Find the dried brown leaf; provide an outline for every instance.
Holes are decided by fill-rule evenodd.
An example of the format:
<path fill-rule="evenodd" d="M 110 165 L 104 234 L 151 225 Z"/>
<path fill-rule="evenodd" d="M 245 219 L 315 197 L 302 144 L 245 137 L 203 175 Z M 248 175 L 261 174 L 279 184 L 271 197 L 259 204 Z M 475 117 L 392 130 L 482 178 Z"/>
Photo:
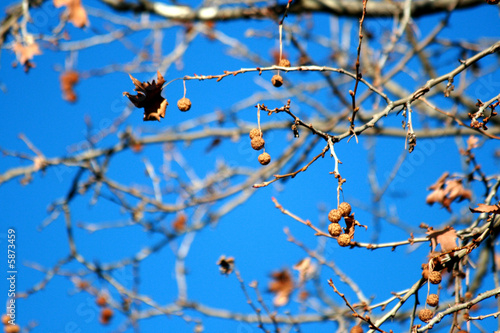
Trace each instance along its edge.
<path fill-rule="evenodd" d="M 352 241 L 355 231 L 356 220 L 354 218 L 354 214 L 352 214 L 349 216 L 344 218 L 345 224 L 346 224 L 345 233 L 348 234 Z"/>
<path fill-rule="evenodd" d="M 447 179 L 449 175 L 446 171 L 434 184 L 428 188 L 433 191 L 427 196 L 426 201 L 427 204 L 432 205 L 435 203 L 440 203 L 444 207 L 451 213 L 451 203 L 456 200 L 459 202 L 465 199 L 471 200 L 472 194 L 470 190 L 464 188 L 461 179 Z"/>
<path fill-rule="evenodd" d="M 222 255 L 217 262 L 217 264 L 219 267 L 219 269 L 222 274 L 229 275 L 233 270 L 235 261 L 233 257 L 227 257 L 226 259 L 225 255 Z"/>
<path fill-rule="evenodd" d="M 270 292 L 276 294 L 273 300 L 273 304 L 278 307 L 278 306 L 282 306 L 287 304 L 290 296 L 293 291 L 294 287 L 294 283 L 291 275 L 289 271 L 285 269 L 285 270 L 274 272 L 271 274 L 273 281 L 270 282 L 268 288 Z"/>
<path fill-rule="evenodd" d="M 455 229 L 452 227 L 446 227 L 441 230 L 431 230 L 427 232 L 428 236 L 431 241 L 432 250 L 433 252 L 439 243 L 441 247 L 442 252 L 447 252 L 452 250 L 457 247 L 457 235 Z"/>
<path fill-rule="evenodd" d="M 179 213 L 176 218 L 172 223 L 172 228 L 177 232 L 181 232 L 185 230 L 186 228 L 187 216 L 183 213 Z"/>
<path fill-rule="evenodd" d="M 442 203 L 444 199 L 446 196 L 446 192 L 444 189 L 440 188 L 439 188 L 437 189 L 436 189 L 427 196 L 426 201 L 427 204 L 431 205 L 435 203 Z"/>
<path fill-rule="evenodd" d="M 36 42 L 34 42 L 28 45 L 24 45 L 20 43 L 16 42 L 13 46 L 13 51 L 15 52 L 19 62 L 21 65 L 25 65 L 27 62 L 32 60 L 35 55 L 39 55 L 42 54 L 38 45 Z"/>
<path fill-rule="evenodd" d="M 472 196 L 472 191 L 468 190 L 463 187 L 462 180 L 458 179 L 455 179 L 451 180 L 447 180 L 446 183 L 446 193 L 449 198 L 453 201 L 456 199 L 459 201 L 466 199 L 470 200 Z"/>
<path fill-rule="evenodd" d="M 57 8 L 64 6 L 67 7 L 67 11 L 68 19 L 73 25 L 79 28 L 83 28 L 89 24 L 87 14 L 80 0 L 53 0 L 53 5 Z"/>
<path fill-rule="evenodd" d="M 299 284 L 302 284 L 310 278 L 314 273 L 316 269 L 315 265 L 311 262 L 311 258 L 310 257 L 306 257 L 293 266 L 293 270 L 294 269 L 299 271 Z"/>
<path fill-rule="evenodd" d="M 138 108 L 144 108 L 144 121 L 151 121 L 155 120 L 160 121 L 160 117 L 164 118 L 168 103 L 166 99 L 161 96 L 161 94 L 165 81 L 162 75 L 157 71 L 157 83 L 154 79 L 151 83 L 147 82 L 141 82 L 129 74 L 135 86 L 134 91 L 138 91 L 137 95 L 132 95 L 125 91 L 123 95 L 127 96 L 132 103 Z"/>
<path fill-rule="evenodd" d="M 467 139 L 466 144 L 467 142 L 467 150 L 469 151 L 473 149 L 478 147 L 479 138 L 472 135 Z"/>
<path fill-rule="evenodd" d="M 480 203 L 477 208 L 471 209 L 473 208 L 469 208 L 471 212 L 476 213 L 489 213 L 500 214 L 500 206 L 499 204 L 493 205 L 488 205 Z"/>
<path fill-rule="evenodd" d="M 63 99 L 69 102 L 74 102 L 77 100 L 77 96 L 74 90 L 74 86 L 78 83 L 79 79 L 79 75 L 78 72 L 72 70 L 68 70 L 64 72 L 63 72 L 60 77 L 60 82 L 61 88 L 63 95 Z"/>

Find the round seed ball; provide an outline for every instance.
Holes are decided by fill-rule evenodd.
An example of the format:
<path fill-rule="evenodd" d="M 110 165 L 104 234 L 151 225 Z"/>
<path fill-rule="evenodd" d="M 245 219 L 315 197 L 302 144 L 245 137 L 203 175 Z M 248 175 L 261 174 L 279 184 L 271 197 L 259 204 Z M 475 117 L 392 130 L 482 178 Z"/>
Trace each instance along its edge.
<path fill-rule="evenodd" d="M 178 99 L 177 105 L 180 111 L 186 112 L 187 111 L 191 108 L 191 101 L 187 98 L 184 97 L 179 100 Z"/>
<path fill-rule="evenodd" d="M 251 141 L 251 145 L 254 150 L 260 150 L 264 147 L 265 143 L 264 139 L 263 138 L 259 136 L 260 137 L 254 137 Z"/>
<path fill-rule="evenodd" d="M 110 321 L 114 314 L 113 310 L 110 308 L 104 308 L 101 310 L 100 319 L 102 324 L 109 324 Z"/>
<path fill-rule="evenodd" d="M 1 321 L 3 325 L 7 325 L 9 322 L 11 320 L 9 315 L 5 314 L 3 314 L 1 318 Z"/>
<path fill-rule="evenodd" d="M 419 312 L 418 316 L 420 320 L 427 323 L 428 322 L 432 319 L 433 315 L 433 314 L 432 310 L 428 309 L 421 309 Z"/>
<path fill-rule="evenodd" d="M 328 217 L 329 221 L 332 223 L 338 223 L 341 219 L 342 215 L 340 211 L 337 209 L 333 209 L 329 212 Z"/>
<path fill-rule="evenodd" d="M 351 211 L 351 207 L 349 203 L 345 202 L 343 202 L 339 205 L 338 210 L 341 212 L 342 216 L 346 217 L 350 215 Z"/>
<path fill-rule="evenodd" d="M 339 236 L 342 232 L 342 227 L 338 224 L 340 223 L 331 223 L 328 228 L 328 230 L 329 234 L 333 237 L 335 237 Z"/>
<path fill-rule="evenodd" d="M 11 325 L 9 324 L 4 326 L 4 332 L 7 333 L 19 333 L 21 330 L 20 326 L 16 324 L 15 325 Z"/>
<path fill-rule="evenodd" d="M 273 85 L 273 86 L 278 87 L 282 86 L 283 82 L 283 78 L 279 75 L 274 75 L 271 80 L 271 81 Z"/>
<path fill-rule="evenodd" d="M 438 271 L 433 271 L 429 273 L 429 279 L 430 283 L 434 284 L 438 284 L 442 281 L 442 277 L 440 272 Z"/>
<path fill-rule="evenodd" d="M 349 235 L 347 234 L 341 234 L 337 239 L 339 245 L 343 247 L 345 247 L 349 245 L 351 240 Z"/>
<path fill-rule="evenodd" d="M 104 295 L 103 294 L 99 295 L 96 299 L 96 303 L 99 307 L 103 307 L 107 305 L 107 297 Z"/>
<path fill-rule="evenodd" d="M 439 302 L 439 296 L 436 294 L 429 294 L 427 298 L 426 303 L 431 306 L 437 306 L 437 305 Z"/>
<path fill-rule="evenodd" d="M 290 61 L 287 59 L 284 58 L 280 60 L 279 65 L 279 66 L 284 67 L 290 67 L 291 65 Z"/>
<path fill-rule="evenodd" d="M 252 139 L 256 137 L 261 137 L 261 133 L 259 129 L 258 128 L 255 128 L 251 129 L 251 130 L 249 134 L 250 139 Z"/>
<path fill-rule="evenodd" d="M 265 152 L 258 156 L 258 160 L 261 165 L 265 165 L 269 164 L 271 160 L 271 155 Z"/>
<path fill-rule="evenodd" d="M 353 326 L 350 331 L 350 333 L 364 333 L 364 332 L 361 326 L 359 325 L 355 325 L 357 326 Z"/>

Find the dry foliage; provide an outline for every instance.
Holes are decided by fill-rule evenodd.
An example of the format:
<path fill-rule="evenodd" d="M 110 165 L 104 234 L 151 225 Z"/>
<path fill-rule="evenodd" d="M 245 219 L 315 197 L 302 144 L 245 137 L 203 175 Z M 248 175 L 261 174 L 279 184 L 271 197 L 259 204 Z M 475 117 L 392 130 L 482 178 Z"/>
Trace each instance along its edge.
<path fill-rule="evenodd" d="M 86 89 L 116 74 L 114 84 L 98 84 L 99 94 L 91 98 L 92 111 L 102 116 L 97 129 L 87 117 L 84 142 L 68 144 L 63 134 L 55 133 L 66 150 L 59 156 L 52 156 L 20 133 L 25 151 L 10 151 L 2 146 L 3 157 L 20 160 L 20 166 L 9 164 L 0 171 L 0 185 L 15 179 L 23 186 L 23 210 L 32 202 L 29 191 L 36 180 L 47 186 L 35 200 L 49 200 L 54 190 L 35 175 L 55 171 L 66 191 L 52 200 L 38 230 L 61 232 L 53 244 L 68 246 L 66 253 L 50 253 L 51 262 L 25 264 L 42 275 L 39 282 L 17 294 L 28 306 L 54 281 L 72 281 L 71 297 L 86 297 L 95 311 L 95 324 L 113 331 L 140 331 L 143 321 L 158 317 L 166 321 L 179 321 L 198 333 L 212 320 L 248 325 L 265 332 L 306 331 L 311 323 L 321 326 L 313 331 L 389 332 L 466 331 L 491 331 L 500 308 L 494 298 L 500 295 L 498 284 L 500 217 L 498 162 L 500 133 L 499 105 L 500 40 L 459 30 L 456 15 L 471 8 L 488 17 L 498 0 L 345 1 L 341 3 L 309 0 L 276 2 L 256 1 L 205 1 L 194 7 L 189 2 L 103 1 L 98 8 L 84 7 L 81 0 L 55 0 L 51 2 L 25 0 L 7 9 L 0 25 L 0 45 L 28 72 L 40 58 L 52 62 L 49 53 L 65 56 L 52 64 L 59 77 L 41 84 L 60 85 L 62 96 L 76 110 L 87 100 Z M 82 207 L 90 216 L 93 207 L 103 205 L 113 219 L 98 216 L 94 222 L 82 221 Z M 9 325 L 10 316 L 3 315 L 4 331 L 36 331 L 35 324 Z M 136 109 L 143 109 L 143 121 L 159 121 L 166 117 L 167 97 L 177 105 L 162 123 L 141 123 Z M 86 242 L 106 232 L 109 238 L 93 253 Z M 38 89 L 30 71 L 22 88 L 23 92 Z M 240 255 L 226 256 L 227 244 L 237 244 Z M 16 115 L 33 116 L 16 100 Z M 222 307 L 235 298 L 246 310 Z M 443 153 L 455 154 L 458 166 L 443 160 Z M 222 234 L 220 224 L 235 226 L 234 234 Z M 122 243 L 120 236 L 132 228 L 134 238 Z M 266 281 L 269 299 L 262 295 L 258 280 Z M 120 259 L 106 261 L 108 245 Z M 100 51 L 121 60 L 101 61 Z M 500 22 L 496 16 L 488 26 L 494 33 Z M 278 224 L 285 234 L 270 232 Z M 383 273 L 384 283 L 371 280 Z M 45 26 L 36 19 L 43 16 L 49 21 Z M 471 18 L 479 27 L 484 17 Z M 19 229 L 33 225 L 20 220 Z M 139 81 L 154 71 L 157 77 Z M 211 267 L 198 274 L 205 261 Z M 443 174 L 425 191 L 436 175 Z M 173 280 L 165 283 L 165 271 Z"/>

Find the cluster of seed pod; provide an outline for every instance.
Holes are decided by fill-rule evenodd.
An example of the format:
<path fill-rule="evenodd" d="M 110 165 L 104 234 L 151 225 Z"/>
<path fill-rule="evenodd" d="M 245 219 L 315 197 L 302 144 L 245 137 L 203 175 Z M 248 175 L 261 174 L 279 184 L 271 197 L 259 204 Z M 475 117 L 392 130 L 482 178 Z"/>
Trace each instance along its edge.
<path fill-rule="evenodd" d="M 279 73 L 272 77 L 271 81 L 274 87 L 281 87 L 283 83 L 283 79 L 280 75 Z M 282 58 L 279 63 L 279 66 L 282 67 L 290 67 L 291 65 L 289 60 L 284 58 Z"/>
<path fill-rule="evenodd" d="M 104 325 L 105 325 L 109 324 L 114 314 L 112 308 L 108 307 L 108 298 L 107 294 L 103 293 L 102 293 L 97 296 L 96 300 L 96 304 L 101 308 L 100 315 L 100 322 Z"/>
<path fill-rule="evenodd" d="M 432 284 L 437 284 L 441 283 L 442 277 L 441 272 L 434 270 L 430 271 L 428 265 L 424 265 L 422 273 L 423 278 L 427 280 Z M 430 309 L 424 308 L 419 311 L 418 316 L 420 320 L 426 323 L 430 321 L 434 316 L 434 312 Z M 432 307 L 438 306 L 439 302 L 439 296 L 436 294 L 429 294 L 426 300 L 426 304 Z"/>
<path fill-rule="evenodd" d="M 8 333 L 17 333 L 21 332 L 21 328 L 19 325 L 11 323 L 11 317 L 7 314 L 3 314 L 1 318 L 2 324 L 4 325 L 4 329 L 3 332 Z"/>
<path fill-rule="evenodd" d="M 332 237 L 336 237 L 339 245 L 344 247 L 349 245 L 351 241 L 351 238 L 349 234 L 343 233 L 343 229 L 339 223 L 342 217 L 344 217 L 344 220 L 348 221 L 348 219 L 355 219 L 351 215 L 351 208 L 350 204 L 346 202 L 342 202 L 337 209 L 333 209 L 328 213 L 328 218 L 331 223 L 328 228 L 328 232 Z"/>
<path fill-rule="evenodd" d="M 249 136 L 251 140 L 251 145 L 254 150 L 260 150 L 264 148 L 265 144 L 265 142 L 262 136 L 262 132 L 258 129 L 254 128 L 250 131 Z M 261 165 L 265 165 L 269 164 L 271 160 L 271 156 L 267 152 L 263 152 L 258 156 L 258 160 Z"/>

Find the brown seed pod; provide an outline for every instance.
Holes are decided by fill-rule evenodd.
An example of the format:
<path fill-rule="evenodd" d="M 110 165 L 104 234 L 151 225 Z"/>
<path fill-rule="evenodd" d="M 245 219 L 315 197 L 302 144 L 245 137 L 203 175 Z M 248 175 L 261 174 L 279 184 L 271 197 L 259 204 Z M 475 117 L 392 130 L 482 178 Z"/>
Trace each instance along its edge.
<path fill-rule="evenodd" d="M 419 312 L 418 316 L 420 320 L 427 323 L 428 322 L 432 319 L 433 315 L 433 311 L 429 309 L 421 309 Z"/>
<path fill-rule="evenodd" d="M 442 277 L 440 272 L 438 271 L 431 271 L 429 275 L 429 279 L 428 279 L 430 283 L 434 284 L 438 284 L 442 281 Z"/>
<path fill-rule="evenodd" d="M 464 296 L 466 296 L 464 297 L 468 300 L 472 298 L 473 296 L 472 292 L 468 291 L 467 291 Z"/>
<path fill-rule="evenodd" d="M 102 324 L 109 324 L 114 314 L 113 310 L 111 308 L 107 308 L 107 307 L 101 310 L 100 316 L 100 320 Z"/>
<path fill-rule="evenodd" d="M 105 307 L 103 306 L 107 305 L 107 299 L 106 295 L 102 294 L 100 294 L 96 299 L 96 304 L 100 307 Z"/>
<path fill-rule="evenodd" d="M 271 80 L 271 81 L 273 85 L 273 86 L 278 87 L 282 86 L 283 82 L 283 78 L 279 75 L 274 75 Z"/>
<path fill-rule="evenodd" d="M 439 302 L 439 296 L 436 294 L 429 294 L 427 298 L 426 303 L 431 306 L 437 306 Z"/>
<path fill-rule="evenodd" d="M 341 234 L 337 239 L 339 245 L 343 247 L 345 247 L 349 245 L 351 240 L 350 236 L 347 234 Z"/>
<path fill-rule="evenodd" d="M 258 160 L 261 165 L 265 165 L 269 164 L 271 160 L 271 155 L 265 152 L 258 156 Z"/>
<path fill-rule="evenodd" d="M 332 223 L 328 226 L 328 230 L 329 234 L 333 237 L 336 237 L 340 235 L 342 232 L 342 227 L 338 224 L 340 223 Z"/>
<path fill-rule="evenodd" d="M 291 65 L 290 61 L 288 59 L 284 58 L 280 60 L 279 65 L 279 66 L 284 67 L 290 67 Z"/>
<path fill-rule="evenodd" d="M 359 325 L 355 325 L 357 326 L 353 326 L 350 331 L 350 333 L 364 333 L 364 332 L 361 326 Z"/>
<path fill-rule="evenodd" d="M 11 325 L 9 324 L 4 326 L 3 331 L 6 333 L 17 333 L 21 332 L 21 327 L 18 326 L 20 325 Z"/>
<path fill-rule="evenodd" d="M 338 223 L 341 219 L 342 215 L 340 211 L 337 209 L 333 209 L 329 212 L 328 217 L 329 221 L 332 223 Z"/>
<path fill-rule="evenodd" d="M 78 288 L 83 290 L 89 288 L 90 286 L 89 282 L 84 280 L 77 282 L 77 286 Z"/>
<path fill-rule="evenodd" d="M 249 135 L 250 139 L 254 139 L 256 137 L 261 137 L 262 135 L 261 136 L 261 131 L 257 128 L 253 128 L 249 133 Z"/>
<path fill-rule="evenodd" d="M 18 324 L 11 325 L 9 324 L 4 326 L 4 332 L 7 333 L 19 333 L 21 331 L 20 326 L 16 325 Z"/>
<path fill-rule="evenodd" d="M 349 216 L 351 212 L 351 208 L 350 204 L 346 202 L 342 202 L 339 206 L 338 209 L 341 213 L 343 217 L 345 217 Z"/>
<path fill-rule="evenodd" d="M 259 136 L 260 137 L 256 137 L 251 140 L 251 145 L 254 150 L 260 150 L 264 147 L 265 143 L 264 139 L 263 138 Z"/>
<path fill-rule="evenodd" d="M 178 99 L 177 105 L 180 111 L 186 112 L 187 111 L 191 108 L 191 101 L 187 98 L 184 97 L 179 100 Z"/>
<path fill-rule="evenodd" d="M 3 325 L 7 325 L 9 322 L 11 318 L 10 317 L 8 314 L 3 314 L 1 318 L 1 321 Z"/>

